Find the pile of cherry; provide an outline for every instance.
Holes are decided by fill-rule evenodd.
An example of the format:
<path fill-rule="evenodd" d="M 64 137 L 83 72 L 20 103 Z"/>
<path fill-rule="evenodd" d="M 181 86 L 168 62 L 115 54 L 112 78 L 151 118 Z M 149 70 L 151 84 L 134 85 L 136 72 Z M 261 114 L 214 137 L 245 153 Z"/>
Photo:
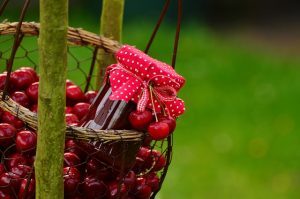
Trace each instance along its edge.
<path fill-rule="evenodd" d="M 153 122 L 153 116 L 151 112 L 147 110 L 143 112 L 134 111 L 130 114 L 129 119 L 134 129 L 143 130 L 148 128 L 149 134 L 153 137 L 146 140 L 138 152 L 135 164 L 129 172 L 120 176 L 121 174 L 103 163 L 87 154 L 81 149 L 76 140 L 69 139 L 65 142 L 64 165 L 63 171 L 65 198 L 72 199 L 125 198 L 130 199 L 146 199 L 150 197 L 152 193 L 159 188 L 159 176 L 157 173 L 165 167 L 166 160 L 159 150 L 151 149 L 150 143 L 152 139 L 158 140 L 165 137 L 174 130 L 176 124 L 175 120 L 161 116 L 157 122 Z M 35 156 L 35 152 L 37 141 L 37 136 L 36 132 L 30 129 L 19 119 L 11 114 L 0 109 L 0 150 L 1 154 L 0 173 L 0 198 L 4 199 L 17 198 L 34 198 L 35 194 L 35 180 L 33 167 Z M 9 96 L 18 103 L 34 112 L 37 112 L 39 77 L 33 69 L 28 67 L 23 67 L 11 73 L 9 88 Z M 67 79 L 67 85 L 66 96 L 67 100 L 66 115 L 66 122 L 70 125 L 78 125 L 80 120 L 87 112 L 91 103 L 97 94 L 94 90 L 83 93 L 79 86 Z M 5 80 L 7 75 L 4 71 L 0 76 L 0 90 L 4 90 Z"/>

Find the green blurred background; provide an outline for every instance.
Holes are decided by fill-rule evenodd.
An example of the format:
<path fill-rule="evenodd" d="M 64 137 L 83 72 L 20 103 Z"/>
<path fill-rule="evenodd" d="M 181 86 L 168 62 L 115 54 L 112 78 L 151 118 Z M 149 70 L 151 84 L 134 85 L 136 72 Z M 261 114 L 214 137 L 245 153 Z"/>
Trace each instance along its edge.
<path fill-rule="evenodd" d="M 179 95 L 186 103 L 187 111 L 178 121 L 178 126 L 174 136 L 174 151 L 172 164 L 162 189 L 158 198 L 163 199 L 242 199 L 293 199 L 300 198 L 300 129 L 299 125 L 300 115 L 300 96 L 299 13 L 294 12 L 297 1 L 248 1 L 244 3 L 237 1 L 184 1 L 184 16 L 177 61 L 176 70 L 186 78 L 187 82 Z M 123 42 L 144 49 L 164 1 L 146 1 L 128 0 L 126 3 Z M 101 1 L 75 1 L 70 1 L 70 25 L 98 33 Z M 171 59 L 173 38 L 175 30 L 176 8 L 173 2 L 167 17 L 150 51 L 152 56 L 169 63 Z M 0 19 L 16 20 L 19 12 L 18 6 L 20 2 L 15 2 Z M 28 21 L 38 21 L 38 5 L 34 0 L 26 19 Z M 79 83 L 83 79 L 74 79 Z"/>

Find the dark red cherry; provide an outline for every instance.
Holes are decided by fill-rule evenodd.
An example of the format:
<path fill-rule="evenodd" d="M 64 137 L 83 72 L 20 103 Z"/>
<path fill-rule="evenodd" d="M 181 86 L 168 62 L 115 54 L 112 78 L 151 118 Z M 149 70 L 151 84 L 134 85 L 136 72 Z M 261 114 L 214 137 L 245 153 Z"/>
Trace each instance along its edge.
<path fill-rule="evenodd" d="M 12 93 L 11 96 L 12 100 L 13 100 L 22 106 L 26 107 L 27 109 L 29 106 L 29 99 L 28 97 L 24 92 L 20 91 L 16 91 Z"/>
<path fill-rule="evenodd" d="M 92 176 L 94 176 L 101 180 L 105 180 L 111 175 L 111 171 L 109 167 L 106 165 L 105 165 L 96 159 L 94 158 L 93 158 L 89 160 L 86 165 L 86 171 L 87 175 Z"/>
<path fill-rule="evenodd" d="M 78 118 L 80 121 L 89 111 L 90 104 L 82 102 L 79 103 L 75 104 L 73 108 L 73 111 L 72 111 Z"/>
<path fill-rule="evenodd" d="M 14 197 L 13 196 L 9 194 L 4 192 L 5 191 L 0 190 L 0 198 L 3 199 L 14 199 Z"/>
<path fill-rule="evenodd" d="M 116 199 L 125 197 L 125 196 L 127 192 L 127 188 L 125 184 L 123 183 L 119 184 L 119 182 L 118 181 L 114 181 L 109 184 L 108 198 L 111 199 Z"/>
<path fill-rule="evenodd" d="M 136 177 L 137 179 L 135 172 L 133 171 L 129 171 L 123 180 L 124 183 L 128 189 L 130 189 L 134 188 L 134 187 L 136 183 Z"/>
<path fill-rule="evenodd" d="M 65 150 L 66 152 L 70 152 L 74 153 L 81 159 L 85 159 L 87 155 L 87 153 L 79 147 L 79 146 L 76 142 L 75 140 L 69 139 L 65 142 Z"/>
<path fill-rule="evenodd" d="M 66 87 L 70 87 L 68 86 L 74 85 L 74 84 L 71 80 L 67 79 L 66 82 Z"/>
<path fill-rule="evenodd" d="M 5 163 L 8 169 L 10 170 L 14 167 L 18 166 L 19 165 L 27 165 L 28 163 L 26 158 L 22 155 L 18 153 L 15 153 L 9 156 L 5 159 Z"/>
<path fill-rule="evenodd" d="M 11 168 L 11 172 L 21 177 L 21 178 L 25 178 L 32 170 L 32 168 L 31 167 L 26 165 L 20 165 L 22 164 L 18 165 L 15 167 Z"/>
<path fill-rule="evenodd" d="M 163 122 L 153 122 L 155 123 L 151 123 L 148 128 L 149 135 L 151 136 L 153 140 L 161 140 L 167 138 L 169 134 L 169 128 L 168 124 L 167 124 Z"/>
<path fill-rule="evenodd" d="M 131 124 L 131 125 L 134 129 L 141 130 L 145 130 L 152 120 L 152 113 L 150 111 L 146 110 L 142 112 L 136 111 L 132 111 L 129 116 L 129 120 Z"/>
<path fill-rule="evenodd" d="M 37 103 L 38 99 L 38 94 L 39 82 L 35 82 L 33 83 L 26 89 L 26 93 L 27 95 L 33 103 Z"/>
<path fill-rule="evenodd" d="M 68 113 L 72 113 L 73 112 L 73 108 L 71 107 L 65 107 L 65 113 L 67 114 Z"/>
<path fill-rule="evenodd" d="M 31 111 L 37 113 L 38 111 L 38 105 L 37 104 L 33 104 L 30 109 Z"/>
<path fill-rule="evenodd" d="M 67 166 L 71 167 L 72 166 L 80 166 L 81 162 L 80 158 L 74 153 L 70 152 L 65 152 L 64 155 L 64 165 Z"/>
<path fill-rule="evenodd" d="M 153 171 L 158 171 L 162 169 L 163 169 L 166 164 L 166 160 L 165 156 L 161 154 L 162 153 L 156 150 L 152 150 L 152 155 L 154 158 L 155 163 L 153 169 Z"/>
<path fill-rule="evenodd" d="M 146 180 L 142 177 L 138 177 L 140 178 L 137 178 L 137 183 L 136 185 L 134 194 L 137 198 L 142 199 L 149 199 L 151 195 L 152 191 L 150 186 L 146 184 Z"/>
<path fill-rule="evenodd" d="M 17 133 L 16 138 L 16 147 L 19 152 L 27 152 L 35 149 L 36 147 L 37 142 L 37 138 L 36 133 L 35 133 L 31 131 L 25 130 Z"/>
<path fill-rule="evenodd" d="M 105 184 L 100 180 L 94 177 L 90 176 L 89 176 L 84 179 L 84 181 L 83 188 L 85 197 L 88 198 L 103 198 L 105 195 L 107 191 L 107 188 Z"/>
<path fill-rule="evenodd" d="M 152 172 L 151 172 L 147 174 L 146 179 L 146 184 L 150 186 L 152 191 L 157 191 L 159 188 L 159 184 L 160 180 L 156 173 Z"/>
<path fill-rule="evenodd" d="M 6 172 L 5 165 L 2 163 L 0 163 L 0 175 Z"/>
<path fill-rule="evenodd" d="M 80 88 L 79 86 L 75 85 L 72 85 L 68 86 L 66 90 L 67 104 L 70 104 L 71 105 L 77 102 L 81 102 L 85 100 L 85 98 L 84 94 Z"/>
<path fill-rule="evenodd" d="M 85 97 L 86 97 L 88 103 L 91 104 L 92 104 L 92 103 L 97 95 L 97 92 L 95 91 L 89 91 L 85 93 Z"/>
<path fill-rule="evenodd" d="M 24 124 L 21 120 L 14 116 L 10 113 L 6 111 L 2 114 L 2 115 L 1 119 L 3 123 L 7 123 L 12 125 L 13 126 L 17 129 L 19 129 L 23 127 L 24 125 Z"/>
<path fill-rule="evenodd" d="M 0 189 L 5 193 L 12 194 L 13 192 L 17 192 L 17 190 L 19 190 L 21 178 L 17 175 L 11 172 L 4 172 L 0 177 Z"/>
<path fill-rule="evenodd" d="M 64 191 L 66 195 L 71 195 L 75 194 L 78 188 L 78 186 L 80 182 L 81 176 L 79 170 L 74 167 L 66 167 L 63 169 L 64 177 L 63 175 L 64 181 Z"/>
<path fill-rule="evenodd" d="M 24 178 L 26 179 L 22 179 L 20 184 L 20 188 L 18 194 L 18 198 L 21 199 L 25 198 L 26 196 L 26 199 L 34 199 L 35 191 L 35 181 L 34 179 L 30 179 L 30 183 L 29 181 L 28 183 L 29 179 Z"/>
<path fill-rule="evenodd" d="M 16 133 L 16 131 L 15 127 L 10 124 L 4 123 L 0 123 L 0 146 L 3 147 L 7 147 L 11 146 L 14 142 L 14 137 Z"/>
<path fill-rule="evenodd" d="M 149 148 L 145 147 L 140 147 L 138 152 L 137 155 L 139 157 L 143 159 L 144 160 L 145 160 L 150 156 L 151 152 L 151 150 Z"/>
<path fill-rule="evenodd" d="M 159 118 L 159 121 L 167 124 L 168 124 L 170 134 L 171 133 L 173 133 L 176 127 L 176 120 L 174 118 L 170 117 L 163 117 Z"/>
<path fill-rule="evenodd" d="M 69 125 L 71 125 L 75 123 L 79 123 L 79 119 L 78 118 L 75 114 L 70 113 L 66 113 L 68 114 L 65 114 L 66 119 L 66 123 Z"/>
<path fill-rule="evenodd" d="M 15 89 L 19 90 L 23 90 L 25 89 L 31 84 L 35 81 L 35 79 L 31 73 L 31 72 L 24 70 L 20 70 L 20 69 L 11 73 L 10 80 L 10 81 L 13 85 Z"/>
<path fill-rule="evenodd" d="M 36 72 L 33 68 L 29 67 L 22 67 L 18 70 L 22 70 L 30 72 L 34 78 L 35 81 L 38 81 L 39 79 L 39 78 Z"/>
<path fill-rule="evenodd" d="M 4 88 L 7 75 L 6 73 L 2 73 L 1 75 L 0 73 L 0 90 L 3 90 Z"/>

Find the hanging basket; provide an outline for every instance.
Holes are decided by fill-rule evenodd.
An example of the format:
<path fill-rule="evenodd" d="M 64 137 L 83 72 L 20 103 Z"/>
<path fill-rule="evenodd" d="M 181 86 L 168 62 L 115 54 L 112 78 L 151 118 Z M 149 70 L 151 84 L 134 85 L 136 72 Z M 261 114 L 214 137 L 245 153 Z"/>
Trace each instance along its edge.
<path fill-rule="evenodd" d="M 149 138 L 146 133 L 133 130 L 100 130 L 69 125 L 66 128 L 66 134 L 67 138 L 65 152 L 65 167 L 70 170 L 63 172 L 67 177 L 74 167 L 86 176 L 86 172 L 90 172 L 95 175 L 92 179 L 98 182 L 99 188 L 97 193 L 86 193 L 85 186 L 91 180 L 89 177 L 81 177 L 80 182 L 77 183 L 76 188 L 71 194 L 66 196 L 66 198 L 92 198 L 96 194 L 95 198 L 109 198 L 111 191 L 115 189 L 115 197 L 119 198 L 127 196 L 130 198 L 154 198 L 161 186 L 170 163 L 171 155 L 172 140 L 168 138 L 160 141 L 149 142 Z M 100 48 L 109 53 L 115 54 L 123 46 L 119 43 L 112 40 L 89 32 L 81 29 L 68 28 L 68 55 L 75 66 L 69 68 L 68 73 L 74 76 L 81 74 L 81 78 L 85 81 L 80 83 L 82 88 L 87 91 L 92 89 L 91 82 L 93 79 L 94 67 L 96 56 L 96 52 Z M 1 175 L 0 178 L 0 194 L 8 194 L 14 198 L 23 193 L 23 198 L 30 198 L 34 197 L 34 190 L 33 186 L 34 178 L 33 164 L 34 158 L 34 150 L 23 151 L 17 148 L 15 141 L 15 136 L 7 138 L 12 140 L 12 144 L 0 146 L 2 157 L 2 162 L 0 168 L 3 166 L 3 172 L 9 173 L 11 179 L 13 179 L 12 168 L 21 167 L 17 165 L 25 165 L 25 174 L 20 177 L 21 181 L 21 188 L 16 189 L 12 183 L 1 185 Z M 15 59 L 14 70 L 25 65 L 22 65 L 23 60 L 27 66 L 32 63 L 31 67 L 38 71 L 37 56 L 33 54 L 37 52 L 37 46 L 32 47 L 30 42 L 26 42 L 26 38 L 33 39 L 39 35 L 39 24 L 32 22 L 23 22 L 20 31 L 23 39 L 19 45 Z M 2 113 L 8 112 L 17 119 L 25 124 L 16 132 L 27 130 L 35 134 L 37 127 L 37 114 L 29 109 L 22 106 L 10 98 L 8 93 L 3 99 L 4 92 L 0 92 L 0 109 Z M 17 30 L 18 22 L 13 23 L 0 23 L 0 61 L 8 62 L 10 49 Z M 106 161 L 99 161 L 94 159 L 94 154 L 102 150 L 105 155 L 110 156 L 111 151 L 107 150 L 107 146 L 116 146 L 123 147 L 120 153 L 113 158 L 118 159 L 116 164 Z M 90 143 L 95 142 L 99 143 L 98 151 L 85 151 L 84 143 Z M 126 163 L 126 159 L 134 160 L 134 164 L 129 167 L 115 166 L 119 163 Z M 74 152 L 78 157 L 78 161 L 72 162 L 68 162 L 70 157 Z M 85 50 L 86 58 L 80 58 L 76 51 Z M 126 153 L 134 145 L 137 150 L 130 153 Z M 8 122 L 1 117 L 1 123 Z M 127 157 L 128 154 L 133 157 Z M 134 178 L 134 182 L 130 181 Z M 73 47 L 76 48 L 73 52 Z"/>

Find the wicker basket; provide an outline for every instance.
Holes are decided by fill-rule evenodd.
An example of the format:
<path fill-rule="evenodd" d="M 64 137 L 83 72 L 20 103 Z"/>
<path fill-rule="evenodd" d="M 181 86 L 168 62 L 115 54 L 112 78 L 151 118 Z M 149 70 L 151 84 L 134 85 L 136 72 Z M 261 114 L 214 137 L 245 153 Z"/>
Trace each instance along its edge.
<path fill-rule="evenodd" d="M 97 130 L 80 127 L 70 126 L 66 126 L 66 136 L 69 138 L 84 141 L 98 141 L 105 143 L 127 142 L 129 144 L 133 143 L 141 145 L 146 136 L 146 133 L 130 130 Z M 99 47 L 109 53 L 115 53 L 120 49 L 122 45 L 115 41 L 89 32 L 81 29 L 69 28 L 67 36 L 69 46 L 80 46 L 84 47 L 88 46 L 92 48 L 94 53 Z M 0 108 L 11 113 L 11 114 L 20 119 L 30 128 L 37 131 L 37 114 L 18 104 L 7 96 L 6 96 L 5 100 L 0 100 Z M 167 162 L 163 170 L 159 170 L 160 181 L 158 189 L 151 194 L 153 199 L 159 190 L 162 184 L 170 162 L 172 139 L 152 143 L 151 149 L 158 149 L 163 155 L 167 156 Z M 39 36 L 39 24 L 32 22 L 23 22 L 19 34 L 25 37 L 32 36 Z M 18 22 L 12 23 L 0 23 L 0 35 L 15 35 L 17 30 Z M 86 82 L 85 88 L 89 87 L 90 80 Z M 91 61 L 95 63 L 96 56 L 93 56 Z M 0 59 L 4 59 L 2 55 L 0 51 Z M 0 92 L 0 99 L 4 93 Z M 139 174 L 143 175 L 144 173 Z"/>

